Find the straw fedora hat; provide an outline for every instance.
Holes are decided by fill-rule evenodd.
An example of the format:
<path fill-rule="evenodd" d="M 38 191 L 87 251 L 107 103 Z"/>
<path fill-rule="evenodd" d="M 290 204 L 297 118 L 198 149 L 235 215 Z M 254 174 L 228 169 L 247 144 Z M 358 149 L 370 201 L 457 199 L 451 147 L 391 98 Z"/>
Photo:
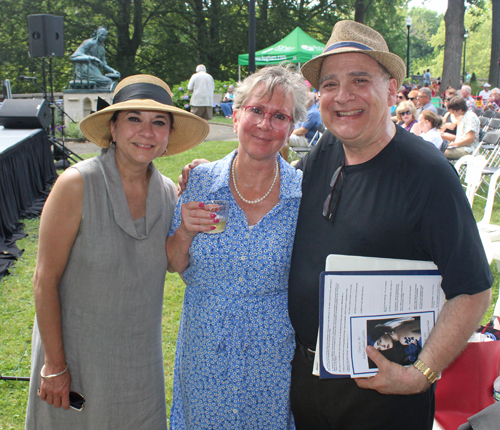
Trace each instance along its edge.
<path fill-rule="evenodd" d="M 103 148 L 108 148 L 112 140 L 109 123 L 115 112 L 125 110 L 143 110 L 169 112 L 174 117 L 173 128 L 170 133 L 167 150 L 169 155 L 174 155 L 188 150 L 196 146 L 204 140 L 209 131 L 209 124 L 203 119 L 198 117 L 191 113 L 173 106 L 172 93 L 169 87 L 162 79 L 149 75 L 143 74 L 127 77 L 118 84 L 114 92 L 112 104 L 84 118 L 80 123 L 80 128 L 82 132 L 90 141 Z M 166 151 L 163 155 L 167 155 Z"/>
<path fill-rule="evenodd" d="M 380 64 L 385 67 L 391 76 L 396 79 L 398 89 L 402 84 L 405 77 L 405 65 L 403 60 L 395 54 L 390 53 L 387 45 L 383 37 L 377 32 L 371 28 L 354 21 L 347 20 L 337 22 L 333 29 L 332 34 L 322 54 L 305 63 L 301 70 L 304 77 L 317 89 L 319 89 L 319 80 L 322 63 L 325 57 L 336 54 L 345 53 L 363 53 L 373 58 Z"/>

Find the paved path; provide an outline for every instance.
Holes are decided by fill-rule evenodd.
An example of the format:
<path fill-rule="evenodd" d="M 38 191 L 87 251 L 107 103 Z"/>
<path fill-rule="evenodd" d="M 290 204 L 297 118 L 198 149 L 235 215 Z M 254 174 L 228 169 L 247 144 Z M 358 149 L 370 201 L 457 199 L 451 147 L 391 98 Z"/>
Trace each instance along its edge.
<path fill-rule="evenodd" d="M 237 135 L 233 132 L 233 126 L 229 124 L 214 123 L 210 123 L 210 131 L 205 141 L 238 141 Z M 94 153 L 100 153 L 100 148 L 96 145 L 89 142 L 79 143 L 81 142 L 67 142 L 66 145 L 68 148 L 77 154 Z"/>

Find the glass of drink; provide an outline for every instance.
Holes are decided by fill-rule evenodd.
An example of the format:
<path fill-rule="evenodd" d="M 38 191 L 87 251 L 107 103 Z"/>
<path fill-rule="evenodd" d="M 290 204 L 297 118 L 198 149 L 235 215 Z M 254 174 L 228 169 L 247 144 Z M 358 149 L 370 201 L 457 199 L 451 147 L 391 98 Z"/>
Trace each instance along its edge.
<path fill-rule="evenodd" d="M 204 202 L 204 208 L 217 216 L 214 218 L 219 220 L 219 222 L 214 224 L 216 228 L 209 231 L 205 231 L 205 233 L 210 234 L 215 234 L 220 233 L 224 231 L 226 226 L 229 208 L 229 202 L 220 200 L 211 200 Z"/>

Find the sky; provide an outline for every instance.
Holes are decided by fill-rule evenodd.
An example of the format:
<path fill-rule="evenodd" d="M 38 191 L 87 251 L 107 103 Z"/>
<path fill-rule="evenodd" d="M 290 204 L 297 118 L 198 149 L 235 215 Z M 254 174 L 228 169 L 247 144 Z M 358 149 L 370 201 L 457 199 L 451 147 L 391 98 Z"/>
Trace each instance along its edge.
<path fill-rule="evenodd" d="M 409 7 L 424 7 L 428 9 L 436 11 L 436 12 L 444 14 L 446 11 L 448 4 L 448 0 L 411 0 L 409 3 Z"/>

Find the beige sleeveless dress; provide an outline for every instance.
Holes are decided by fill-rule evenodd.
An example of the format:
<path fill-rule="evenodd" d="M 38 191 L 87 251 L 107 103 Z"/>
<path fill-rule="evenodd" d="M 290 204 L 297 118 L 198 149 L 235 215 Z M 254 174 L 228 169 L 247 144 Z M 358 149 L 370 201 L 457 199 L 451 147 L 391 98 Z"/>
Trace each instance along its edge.
<path fill-rule="evenodd" d="M 166 405 L 161 332 L 163 293 L 167 264 L 165 244 L 177 198 L 174 183 L 160 174 L 153 164 L 146 205 L 146 216 L 134 222 L 129 211 L 120 176 L 116 166 L 114 147 L 99 156 L 74 165 L 84 178 L 84 201 L 81 225 L 59 287 L 61 301 L 64 348 L 72 379 L 71 390 L 81 393 L 86 400 L 84 411 L 56 409 L 38 398 L 37 391 L 40 385 L 40 371 L 45 357 L 36 320 L 33 331 L 32 356 L 32 370 L 26 424 L 26 429 L 33 430 L 123 429 L 166 430 Z"/>

